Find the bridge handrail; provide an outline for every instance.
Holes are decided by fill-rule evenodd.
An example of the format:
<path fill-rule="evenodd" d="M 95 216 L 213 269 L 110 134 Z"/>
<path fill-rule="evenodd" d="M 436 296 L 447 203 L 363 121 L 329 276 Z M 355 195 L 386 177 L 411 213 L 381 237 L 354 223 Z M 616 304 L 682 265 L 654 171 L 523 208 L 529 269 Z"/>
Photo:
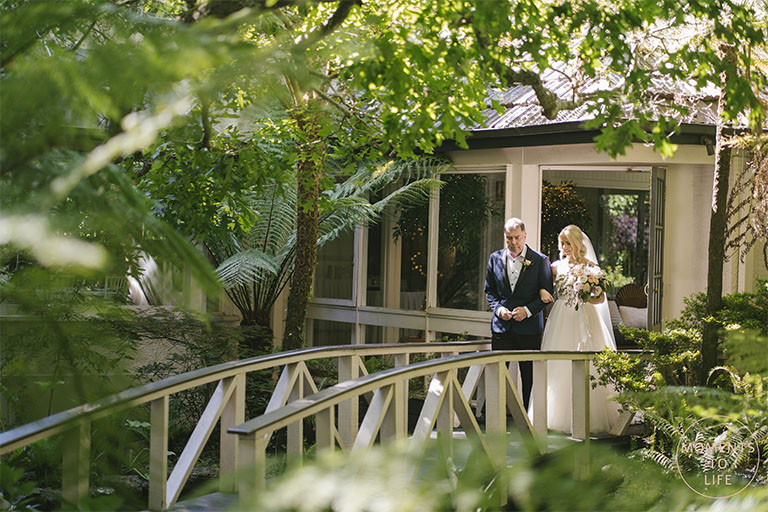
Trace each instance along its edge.
<path fill-rule="evenodd" d="M 461 342 L 404 343 L 357 345 L 342 345 L 326 347 L 314 347 L 227 362 L 204 368 L 187 372 L 116 393 L 94 402 L 81 405 L 0 433 L 0 456 L 7 453 L 72 428 L 72 424 L 82 420 L 92 421 L 124 409 L 144 404 L 161 397 L 170 395 L 240 374 L 269 369 L 303 361 L 356 355 L 360 357 L 404 353 L 437 353 L 475 351 L 490 348 L 490 341 L 465 341 Z"/>
<path fill-rule="evenodd" d="M 555 352 L 534 350 L 528 351 L 498 351 L 463 354 L 415 363 L 402 367 L 392 368 L 337 384 L 305 397 L 274 411 L 268 412 L 229 429 L 228 432 L 240 435 L 248 435 L 267 430 L 276 430 L 342 402 L 396 382 L 429 375 L 447 370 L 465 368 L 469 366 L 503 362 L 566 360 L 567 361 L 582 361 L 594 359 L 600 351 L 559 351 Z"/>
<path fill-rule="evenodd" d="M 495 351 L 456 355 L 394 368 L 348 380 L 294 401 L 282 407 L 231 427 L 226 431 L 240 437 L 237 473 L 240 479 L 237 487 L 241 489 L 261 489 L 265 486 L 266 451 L 268 439 L 276 430 L 301 424 L 304 417 L 315 416 L 317 450 L 341 449 L 351 451 L 371 446 L 378 437 L 382 441 L 409 438 L 405 415 L 407 398 L 402 391 L 409 379 L 432 376 L 432 380 L 415 428 L 409 440 L 411 451 L 419 461 L 435 427 L 451 444 L 456 420 L 468 435 L 474 435 L 491 460 L 500 465 L 506 460 L 506 454 L 490 449 L 485 439 L 487 434 L 497 435 L 506 432 L 507 414 L 511 415 L 529 450 L 540 454 L 546 452 L 547 416 L 547 361 L 571 361 L 572 385 L 573 437 L 588 442 L 590 436 L 589 405 L 590 363 L 600 352 L 566 351 L 550 352 L 532 351 Z M 356 402 L 357 397 L 373 391 L 373 397 L 354 439 L 347 444 L 335 428 L 335 411 L 345 402 Z M 533 361 L 533 422 L 524 407 L 510 362 Z M 484 433 L 478 424 L 470 404 L 475 391 L 483 388 L 486 416 Z M 459 369 L 469 369 L 464 382 L 458 382 Z M 625 413 L 629 417 L 619 422 L 631 420 L 631 413 Z"/>

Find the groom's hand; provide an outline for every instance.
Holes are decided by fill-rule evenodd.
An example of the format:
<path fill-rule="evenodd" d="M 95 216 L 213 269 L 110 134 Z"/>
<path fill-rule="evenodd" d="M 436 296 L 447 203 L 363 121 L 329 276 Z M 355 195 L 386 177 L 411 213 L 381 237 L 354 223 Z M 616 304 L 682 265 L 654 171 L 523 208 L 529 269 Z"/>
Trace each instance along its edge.
<path fill-rule="evenodd" d="M 506 308 L 502 307 L 501 309 L 500 307 L 499 314 L 498 312 L 500 318 L 505 321 L 511 320 L 513 317 L 513 312 L 510 311 Z"/>
<path fill-rule="evenodd" d="M 512 311 L 511 315 L 514 320 L 519 322 L 527 318 L 527 313 L 524 307 L 518 306 Z"/>

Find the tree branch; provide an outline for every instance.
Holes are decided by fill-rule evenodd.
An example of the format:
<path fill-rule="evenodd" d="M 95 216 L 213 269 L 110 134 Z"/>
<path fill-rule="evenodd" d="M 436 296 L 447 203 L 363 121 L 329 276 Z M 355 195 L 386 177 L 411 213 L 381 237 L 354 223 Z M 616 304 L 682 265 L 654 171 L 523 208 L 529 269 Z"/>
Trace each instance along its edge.
<path fill-rule="evenodd" d="M 488 60 L 493 70 L 506 86 L 521 85 L 528 85 L 533 89 L 545 117 L 550 120 L 555 119 L 558 113 L 563 110 L 572 110 L 586 103 L 591 97 L 574 94 L 574 100 L 562 100 L 545 86 L 539 74 L 529 70 L 520 69 L 516 70 L 511 68 L 491 51 L 492 44 L 488 37 L 480 31 L 472 21 L 472 16 L 466 18 L 467 25 L 471 26 L 476 38 L 477 44 L 484 58 Z"/>
<path fill-rule="evenodd" d="M 196 12 L 198 18 L 202 15 L 220 18 L 224 18 L 244 8 L 254 8 L 260 10 L 273 10 L 291 6 L 304 4 L 305 2 L 294 0 L 278 0 L 268 6 L 269 0 L 208 0 L 199 7 Z M 316 3 L 331 3 L 339 0 L 311 0 Z"/>
<path fill-rule="evenodd" d="M 584 104 L 595 96 L 593 95 L 586 95 L 574 94 L 574 100 L 562 100 L 545 86 L 540 75 L 532 71 L 526 70 L 515 70 L 508 68 L 500 69 L 501 77 L 511 85 L 521 84 L 530 86 L 534 92 L 542 109 L 542 114 L 549 120 L 555 119 L 559 112 L 565 110 L 572 110 Z M 495 65 L 498 70 L 499 65 Z"/>
<path fill-rule="evenodd" d="M 293 55 L 299 55 L 331 33 L 342 24 L 349 15 L 354 6 L 362 5 L 362 0 L 340 0 L 337 8 L 329 19 L 320 29 L 310 33 L 307 37 L 294 46 L 291 51 Z"/>
<path fill-rule="evenodd" d="M 212 129 L 211 125 L 209 107 L 210 109 L 210 102 L 204 97 L 202 95 L 200 99 L 201 103 L 201 118 L 202 122 L 203 134 L 201 142 L 201 146 L 208 149 L 210 148 L 210 142 Z"/>

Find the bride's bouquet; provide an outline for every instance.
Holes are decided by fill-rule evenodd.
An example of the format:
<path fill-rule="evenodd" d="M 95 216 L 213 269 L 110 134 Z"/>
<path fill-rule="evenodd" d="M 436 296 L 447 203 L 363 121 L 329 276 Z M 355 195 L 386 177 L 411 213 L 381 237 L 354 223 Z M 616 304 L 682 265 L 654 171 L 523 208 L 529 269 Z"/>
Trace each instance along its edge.
<path fill-rule="evenodd" d="M 567 273 L 558 275 L 557 280 L 558 293 L 566 299 L 566 304 L 574 306 L 577 311 L 580 305 L 591 300 L 599 297 L 609 288 L 609 283 L 603 270 L 599 266 L 588 264 L 571 265 Z"/>

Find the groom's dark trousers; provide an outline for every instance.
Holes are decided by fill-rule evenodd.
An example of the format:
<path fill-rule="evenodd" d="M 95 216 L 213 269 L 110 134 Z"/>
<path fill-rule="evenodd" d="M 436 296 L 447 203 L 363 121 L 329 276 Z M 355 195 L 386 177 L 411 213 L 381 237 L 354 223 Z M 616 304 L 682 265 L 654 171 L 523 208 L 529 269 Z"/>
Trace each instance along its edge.
<path fill-rule="evenodd" d="M 510 331 L 502 333 L 492 333 L 492 350 L 540 350 L 541 346 L 541 334 L 527 335 L 519 335 Z M 533 381 L 532 370 L 532 361 L 521 361 L 519 365 L 522 387 L 522 397 L 526 411 L 528 408 Z"/>

